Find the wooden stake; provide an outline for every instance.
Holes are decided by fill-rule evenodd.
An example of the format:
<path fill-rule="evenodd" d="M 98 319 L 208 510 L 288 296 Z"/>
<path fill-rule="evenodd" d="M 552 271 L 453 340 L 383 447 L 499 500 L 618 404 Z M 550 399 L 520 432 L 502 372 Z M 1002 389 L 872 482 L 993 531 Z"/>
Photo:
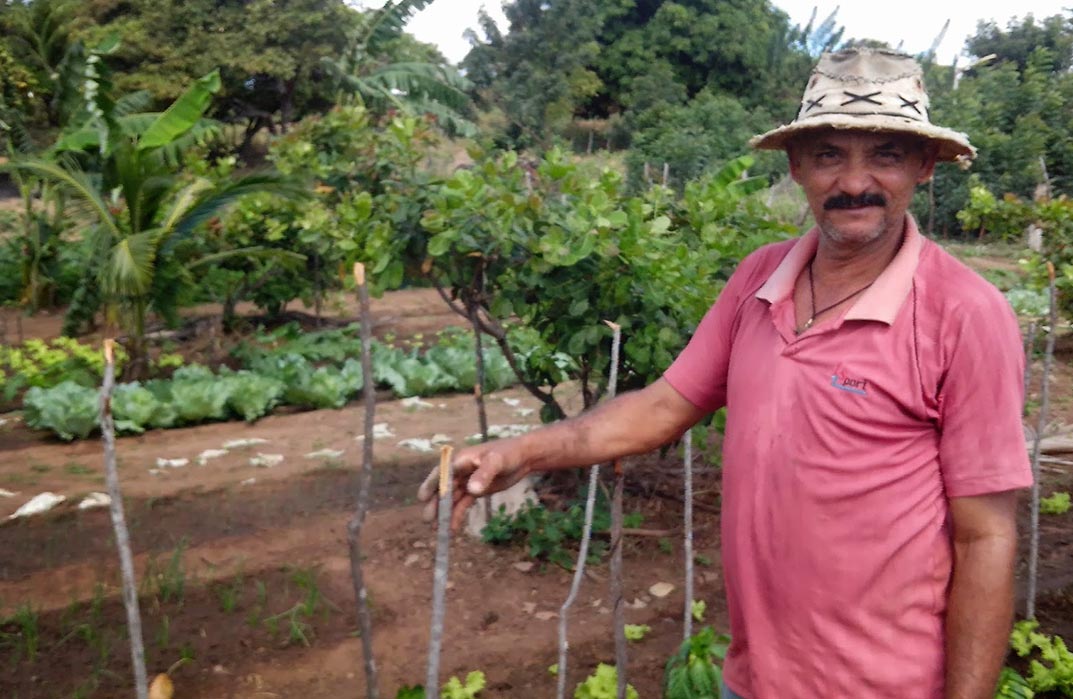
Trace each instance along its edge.
<path fill-rule="evenodd" d="M 115 384 L 114 339 L 105 339 L 104 346 L 105 367 L 100 399 L 100 421 L 102 432 L 106 484 L 110 500 L 110 511 L 120 563 L 124 600 L 131 646 L 131 653 L 136 695 L 140 699 L 148 699 L 148 684 L 143 637 L 129 532 L 126 523 L 116 461 L 115 430 L 111 401 Z"/>
<path fill-rule="evenodd" d="M 371 488 L 374 438 L 373 431 L 375 412 L 375 387 L 372 380 L 371 342 L 372 338 L 370 304 L 364 265 L 357 262 L 353 268 L 353 275 L 358 292 L 360 311 L 361 359 L 363 382 L 364 418 L 364 436 L 359 488 L 354 514 L 347 526 L 349 556 L 363 651 L 364 671 L 366 683 L 366 699 L 379 699 L 378 675 L 374 655 L 372 621 L 362 564 L 361 534 L 368 509 Z"/>
<path fill-rule="evenodd" d="M 577 561 L 571 586 L 567 597 L 560 609 L 558 634 L 559 658 L 557 681 L 557 699 L 564 699 L 566 690 L 568 654 L 569 645 L 567 635 L 568 613 L 576 599 L 585 571 L 592 533 L 592 524 L 594 515 L 595 497 L 599 483 L 599 464 L 590 467 L 582 536 Z M 611 364 L 609 369 L 608 394 L 609 399 L 614 398 L 617 390 L 618 359 L 621 340 L 621 327 L 610 321 L 604 321 L 613 331 Z"/>
<path fill-rule="evenodd" d="M 442 446 L 441 451 L 439 469 L 439 502 L 437 540 L 433 585 L 433 604 L 426 689 L 426 699 L 440 699 L 439 679 L 440 657 L 441 651 L 446 607 L 445 602 L 449 557 L 450 527 L 453 493 L 452 483 L 453 479 L 452 456 L 454 449 L 450 446 Z"/>
<path fill-rule="evenodd" d="M 694 597 L 693 513 L 693 485 L 692 481 L 693 469 L 692 430 L 688 429 L 684 436 L 684 528 L 685 586 L 684 621 L 684 640 L 688 641 L 692 635 L 692 604 Z"/>
<path fill-rule="evenodd" d="M 1033 484 L 1031 494 L 1031 520 L 1029 564 L 1029 574 L 1026 597 L 1026 617 L 1034 620 L 1037 589 L 1039 550 L 1040 461 L 1041 443 L 1046 423 L 1049 404 L 1049 381 L 1053 363 L 1055 342 L 1058 322 L 1057 295 L 1054 265 L 1048 261 L 1049 287 L 1049 326 L 1046 341 L 1041 389 L 1040 408 L 1032 457 Z"/>

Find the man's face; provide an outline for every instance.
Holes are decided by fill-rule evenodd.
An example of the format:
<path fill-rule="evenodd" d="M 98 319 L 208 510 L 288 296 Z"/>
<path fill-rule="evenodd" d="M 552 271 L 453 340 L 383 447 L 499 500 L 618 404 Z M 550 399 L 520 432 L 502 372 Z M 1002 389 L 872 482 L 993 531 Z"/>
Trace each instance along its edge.
<path fill-rule="evenodd" d="M 791 176 L 803 189 L 821 231 L 828 240 L 839 245 L 863 246 L 900 227 L 916 186 L 931 178 L 936 160 L 935 149 L 922 140 L 899 134 L 829 129 L 803 134 L 788 147 Z"/>

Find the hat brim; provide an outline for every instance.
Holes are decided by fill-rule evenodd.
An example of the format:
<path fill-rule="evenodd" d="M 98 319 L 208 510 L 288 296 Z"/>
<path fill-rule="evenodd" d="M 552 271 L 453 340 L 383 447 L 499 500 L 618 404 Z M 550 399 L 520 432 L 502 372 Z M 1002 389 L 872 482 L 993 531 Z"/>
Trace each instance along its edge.
<path fill-rule="evenodd" d="M 936 143 L 939 147 L 938 160 L 946 161 L 970 162 L 976 155 L 976 150 L 970 143 L 966 134 L 934 125 L 896 116 L 869 114 L 823 114 L 779 127 L 750 139 L 749 145 L 755 149 L 774 150 L 784 150 L 787 142 L 794 136 L 807 131 L 827 128 L 881 132 L 907 133 L 923 137 Z"/>

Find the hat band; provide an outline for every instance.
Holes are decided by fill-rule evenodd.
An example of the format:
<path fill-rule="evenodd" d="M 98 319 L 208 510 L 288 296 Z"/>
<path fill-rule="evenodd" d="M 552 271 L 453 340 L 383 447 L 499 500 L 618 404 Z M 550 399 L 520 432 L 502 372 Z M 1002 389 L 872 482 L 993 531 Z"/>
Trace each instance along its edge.
<path fill-rule="evenodd" d="M 874 111 L 870 112 L 841 111 L 829 110 L 823 112 L 819 112 L 805 116 L 799 117 L 797 121 L 800 122 L 832 115 L 842 115 L 859 117 L 880 116 L 893 117 L 930 125 L 930 122 L 918 117 L 909 116 L 903 113 Z"/>

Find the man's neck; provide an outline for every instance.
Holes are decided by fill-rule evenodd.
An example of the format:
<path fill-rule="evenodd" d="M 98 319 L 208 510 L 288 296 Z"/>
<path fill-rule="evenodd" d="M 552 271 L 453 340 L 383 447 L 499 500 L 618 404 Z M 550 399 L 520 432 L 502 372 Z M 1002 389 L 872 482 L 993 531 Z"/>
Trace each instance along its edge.
<path fill-rule="evenodd" d="M 903 240 L 907 223 L 907 217 L 903 216 L 900 224 L 896 224 L 875 239 L 863 245 L 841 245 L 831 240 L 821 232 L 812 268 L 817 282 L 830 289 L 849 287 L 859 287 L 873 282 L 894 258 Z"/>

